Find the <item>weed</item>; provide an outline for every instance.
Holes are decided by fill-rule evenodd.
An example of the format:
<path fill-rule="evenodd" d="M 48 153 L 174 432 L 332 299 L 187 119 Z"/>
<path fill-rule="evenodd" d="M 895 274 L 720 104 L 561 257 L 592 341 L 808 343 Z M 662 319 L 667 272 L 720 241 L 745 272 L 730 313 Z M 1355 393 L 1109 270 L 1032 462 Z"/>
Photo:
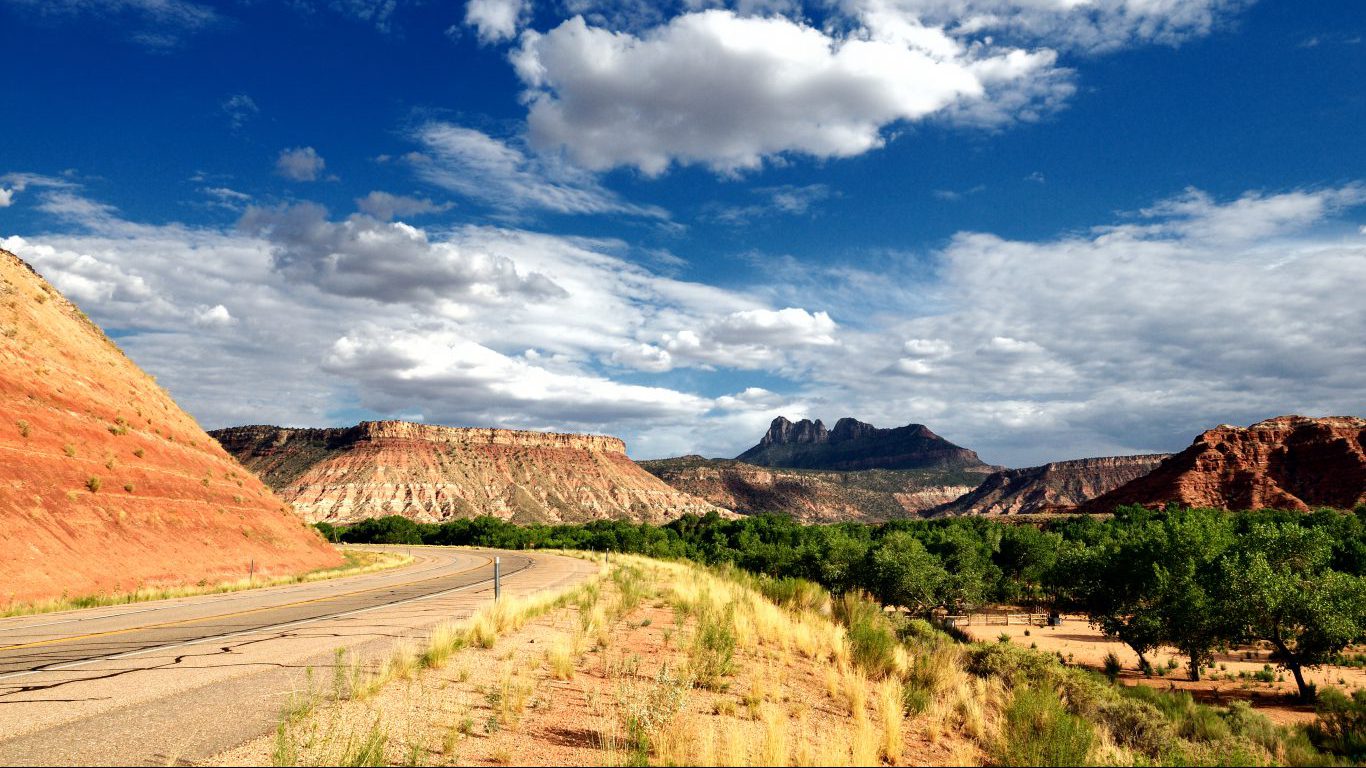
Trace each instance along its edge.
<path fill-rule="evenodd" d="M 84 484 L 91 493 L 95 493 L 99 491 L 102 486 L 102 480 L 96 476 L 90 476 Z"/>
<path fill-rule="evenodd" d="M 17 421 L 18 430 L 21 437 L 28 438 L 30 434 L 30 424 L 25 420 L 22 419 Z"/>
<path fill-rule="evenodd" d="M 76 455 L 76 450 L 74 446 L 69 443 L 64 444 L 62 449 L 66 456 L 73 459 Z"/>

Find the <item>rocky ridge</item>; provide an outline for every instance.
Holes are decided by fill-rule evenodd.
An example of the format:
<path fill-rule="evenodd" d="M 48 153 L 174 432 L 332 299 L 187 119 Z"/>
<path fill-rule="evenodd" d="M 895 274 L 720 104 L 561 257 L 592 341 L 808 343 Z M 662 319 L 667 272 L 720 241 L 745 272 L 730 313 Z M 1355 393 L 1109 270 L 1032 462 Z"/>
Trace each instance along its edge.
<path fill-rule="evenodd" d="M 253 568 L 257 574 L 295 573 L 338 564 L 341 557 L 265 486 L 230 457 L 166 393 L 77 308 L 14 254 L 0 250 L 0 399 L 0 527 L 0 605 L 57 597 L 129 591 L 137 588 L 242 578 Z"/>
<path fill-rule="evenodd" d="M 973 489 L 981 473 L 931 470 L 890 470 L 834 471 L 762 467 L 734 460 L 710 459 L 692 455 L 678 458 L 642 461 L 638 464 L 672 486 L 711 503 L 746 514 L 773 512 L 784 513 L 803 523 L 827 523 L 853 521 L 876 523 L 920 514 L 924 510 L 952 500 Z"/>
<path fill-rule="evenodd" d="M 624 443 L 615 437 L 477 428 L 459 428 L 395 421 L 365 422 L 350 428 L 298 429 L 267 426 L 234 427 L 211 432 L 225 448 L 291 503 L 309 520 L 347 523 L 395 513 L 423 523 L 490 515 L 517 523 L 574 523 L 613 518 L 661 524 L 686 513 L 704 514 L 717 509 L 713 505 L 675 489 L 641 469 L 627 457 Z"/>
<path fill-rule="evenodd" d="M 927 510 L 925 514 L 932 516 L 981 515 L 989 516 L 1023 514 L 1062 513 L 1147 474 L 1171 454 L 1142 455 L 1092 458 L 1048 463 L 1042 466 L 1004 470 L 991 474 L 976 488 L 956 499 Z"/>
<path fill-rule="evenodd" d="M 986 473 L 1001 468 L 984 464 L 975 452 L 951 443 L 919 423 L 884 430 L 848 417 L 840 419 L 829 431 L 820 420 L 792 422 L 780 416 L 775 418 L 758 444 L 736 457 L 737 461 L 760 466 L 799 469 L 819 469 L 844 471 L 874 469 L 949 469 L 972 470 Z"/>
<path fill-rule="evenodd" d="M 1312 418 L 1292 415 L 1269 419 L 1244 428 L 1225 424 L 1200 434 L 1189 448 L 1172 456 L 1148 474 L 1082 505 L 1080 512 L 1110 512 L 1117 506 L 1133 504 L 1155 507 L 1170 503 L 1190 506 L 1235 509 L 1278 508 L 1305 511 L 1318 506 L 1349 508 L 1366 503 L 1366 419 L 1351 417 Z"/>

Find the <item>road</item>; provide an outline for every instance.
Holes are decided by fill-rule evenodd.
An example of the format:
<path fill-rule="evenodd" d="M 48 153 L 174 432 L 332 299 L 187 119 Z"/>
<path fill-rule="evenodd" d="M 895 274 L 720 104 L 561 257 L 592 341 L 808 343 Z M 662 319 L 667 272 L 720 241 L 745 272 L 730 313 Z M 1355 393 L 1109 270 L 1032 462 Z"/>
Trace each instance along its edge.
<path fill-rule="evenodd" d="M 424 637 L 438 622 L 462 619 L 492 599 L 492 557 L 501 556 L 504 596 L 516 596 L 575 584 L 597 570 L 589 562 L 548 554 L 413 546 L 414 564 L 388 571 L 298 585 L 0 620 L 0 764 L 194 764 L 272 730 L 290 693 L 307 688 L 310 674 L 327 681 L 342 649 L 347 659 L 376 660 L 406 639 Z"/>

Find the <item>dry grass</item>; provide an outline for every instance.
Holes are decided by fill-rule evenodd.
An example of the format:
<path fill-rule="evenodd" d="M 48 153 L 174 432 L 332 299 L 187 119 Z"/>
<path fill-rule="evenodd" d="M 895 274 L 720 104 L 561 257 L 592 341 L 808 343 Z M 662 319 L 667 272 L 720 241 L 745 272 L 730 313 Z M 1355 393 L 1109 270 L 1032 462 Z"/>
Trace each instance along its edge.
<path fill-rule="evenodd" d="M 260 588 L 312 582 L 362 574 L 404 566 L 414 561 L 411 556 L 397 553 L 350 549 L 343 549 L 345 564 L 334 568 L 316 570 L 301 574 L 264 577 L 245 578 L 213 584 L 202 584 L 138 589 L 134 592 L 59 598 L 29 603 L 13 603 L 0 610 L 0 618 L 48 613 L 53 612 L 234 592 Z"/>
<path fill-rule="evenodd" d="M 818 606 L 780 607 L 742 579 L 689 565 L 614 555 L 611 571 L 564 593 L 490 605 L 462 625 L 440 625 L 422 645 L 407 644 L 371 672 L 339 671 L 338 702 L 300 703 L 280 727 L 274 758 L 292 764 L 328 764 L 376 757 L 389 764 L 419 763 L 673 765 L 872 765 L 984 763 L 998 747 L 1012 693 L 1000 679 L 968 674 L 963 647 L 949 642 L 914 641 L 862 663 L 849 633 Z M 1113 761 L 1134 758 L 1102 733 L 1090 758 Z M 588 733 L 586 743 L 566 747 L 566 733 Z M 349 706 L 349 716 L 330 713 Z"/>

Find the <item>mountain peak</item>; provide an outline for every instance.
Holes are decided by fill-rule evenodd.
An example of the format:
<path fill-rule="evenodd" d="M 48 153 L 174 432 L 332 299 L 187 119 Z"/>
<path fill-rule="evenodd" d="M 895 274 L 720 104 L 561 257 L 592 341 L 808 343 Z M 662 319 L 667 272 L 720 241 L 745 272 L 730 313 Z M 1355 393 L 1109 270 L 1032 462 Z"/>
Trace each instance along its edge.
<path fill-rule="evenodd" d="M 794 422 L 780 416 L 775 418 L 758 444 L 739 456 L 737 460 L 761 466 L 841 470 L 949 468 L 968 469 L 987 468 L 974 452 L 960 447 L 938 436 L 923 425 L 915 424 L 889 429 L 882 429 L 850 417 L 840 418 L 831 431 L 819 420 L 804 419 Z"/>

